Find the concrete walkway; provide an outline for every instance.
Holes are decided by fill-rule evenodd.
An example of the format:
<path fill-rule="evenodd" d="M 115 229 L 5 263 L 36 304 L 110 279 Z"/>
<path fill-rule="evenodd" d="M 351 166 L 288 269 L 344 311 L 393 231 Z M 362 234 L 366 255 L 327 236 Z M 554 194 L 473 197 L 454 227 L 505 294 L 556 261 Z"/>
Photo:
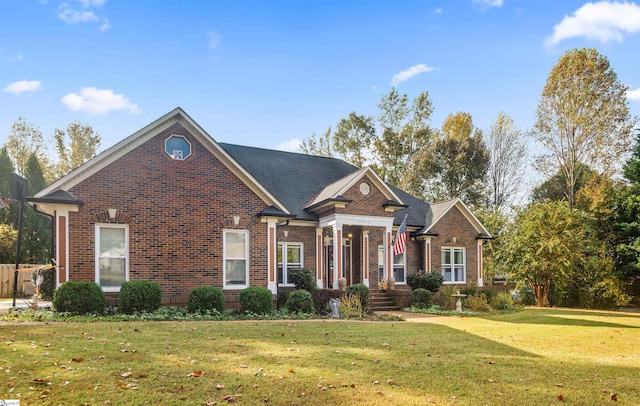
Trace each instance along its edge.
<path fill-rule="evenodd" d="M 13 300 L 4 298 L 0 300 L 0 313 L 5 312 L 11 309 L 14 309 L 13 304 Z M 16 303 L 16 309 L 26 309 L 30 308 L 29 304 L 22 298 L 17 298 Z M 52 305 L 51 301 L 38 301 L 38 307 L 44 309 L 48 308 L 50 309 Z"/>

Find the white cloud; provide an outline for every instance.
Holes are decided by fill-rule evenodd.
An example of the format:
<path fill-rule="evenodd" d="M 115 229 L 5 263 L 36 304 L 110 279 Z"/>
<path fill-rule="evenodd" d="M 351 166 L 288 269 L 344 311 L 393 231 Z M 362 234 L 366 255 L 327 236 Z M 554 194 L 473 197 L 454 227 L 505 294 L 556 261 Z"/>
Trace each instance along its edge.
<path fill-rule="evenodd" d="M 68 23 L 73 24 L 81 22 L 93 22 L 98 21 L 98 17 L 92 11 L 80 10 L 75 10 L 69 7 L 68 3 L 63 3 L 59 9 L 59 18 Z"/>
<path fill-rule="evenodd" d="M 114 94 L 113 90 L 105 89 L 98 89 L 94 87 L 88 87 L 80 90 L 79 94 L 73 93 L 68 94 L 61 99 L 63 104 L 73 111 L 85 111 L 91 114 L 105 114 L 112 111 L 119 110 L 128 110 L 130 114 L 137 114 L 141 112 L 136 104 L 131 103 L 129 99 L 123 95 L 119 94 Z"/>
<path fill-rule="evenodd" d="M 421 73 L 426 72 L 431 72 L 437 69 L 436 68 L 427 66 L 426 64 L 420 64 L 412 67 L 406 70 L 402 71 L 392 77 L 391 86 L 394 86 L 411 78 Z"/>
<path fill-rule="evenodd" d="M 98 7 L 102 6 L 107 1 L 105 0 L 76 0 L 80 3 L 86 8 L 91 6 Z"/>
<path fill-rule="evenodd" d="M 221 37 L 222 38 L 220 34 L 214 31 L 208 31 L 206 32 L 209 42 L 209 47 L 212 49 L 216 49 L 219 45 L 221 41 Z"/>
<path fill-rule="evenodd" d="M 6 61 L 10 63 L 18 62 L 22 62 L 24 58 L 23 54 L 18 54 L 18 55 L 11 57 L 6 58 Z"/>
<path fill-rule="evenodd" d="M 483 7 L 500 7 L 504 4 L 504 0 L 471 0 L 475 3 Z"/>
<path fill-rule="evenodd" d="M 41 88 L 42 83 L 39 81 L 31 81 L 24 80 L 11 83 L 6 87 L 4 89 L 5 92 L 17 94 L 25 92 L 33 92 Z"/>
<path fill-rule="evenodd" d="M 632 89 L 627 90 L 626 95 L 627 99 L 636 101 L 640 101 L 640 88 L 638 88 L 634 90 L 630 90 Z"/>
<path fill-rule="evenodd" d="M 443 10 L 441 9 L 443 8 L 436 8 L 434 11 L 435 14 L 441 14 Z"/>
<path fill-rule="evenodd" d="M 110 27 L 109 20 L 106 18 L 104 18 L 103 23 L 100 27 L 100 31 L 105 31 L 109 29 Z"/>
<path fill-rule="evenodd" d="M 546 41 L 547 45 L 554 45 L 565 39 L 576 37 L 583 37 L 593 40 L 598 40 L 603 43 L 611 41 L 623 41 L 623 33 L 630 34 L 640 32 L 640 6 L 634 3 L 626 2 L 619 2 L 602 1 L 593 3 L 587 3 L 574 12 L 571 16 L 565 16 L 563 20 L 554 27 L 553 34 Z"/>
<path fill-rule="evenodd" d="M 276 146 L 275 149 L 278 150 L 289 152 L 301 152 L 300 146 L 301 146 L 302 141 L 298 139 L 295 138 L 288 141 L 285 141 Z"/>

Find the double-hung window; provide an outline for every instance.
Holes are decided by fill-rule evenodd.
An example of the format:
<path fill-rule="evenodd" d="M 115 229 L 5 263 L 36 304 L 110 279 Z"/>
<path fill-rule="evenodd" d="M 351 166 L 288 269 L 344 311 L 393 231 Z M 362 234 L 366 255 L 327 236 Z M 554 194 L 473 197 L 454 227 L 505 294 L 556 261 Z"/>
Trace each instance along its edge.
<path fill-rule="evenodd" d="M 406 251 L 398 255 L 394 255 L 393 264 L 393 275 L 395 279 L 396 283 L 405 283 L 405 275 L 406 255 Z"/>
<path fill-rule="evenodd" d="M 241 289 L 249 286 L 249 233 L 245 230 L 223 230 L 223 248 L 224 256 L 223 260 L 224 266 L 224 287 L 231 289 Z"/>
<path fill-rule="evenodd" d="M 444 278 L 444 283 L 465 283 L 466 279 L 465 248 L 443 247 L 441 255 L 442 274 Z"/>
<path fill-rule="evenodd" d="M 289 279 L 288 272 L 293 269 L 301 269 L 303 266 L 303 243 L 294 243 L 284 242 L 278 244 L 277 260 L 278 262 L 278 284 L 285 285 L 291 285 L 292 283 Z"/>
<path fill-rule="evenodd" d="M 95 280 L 102 288 L 105 292 L 118 292 L 123 282 L 128 281 L 128 258 L 129 254 L 128 243 L 128 226 L 115 224 L 96 224 L 95 232 L 96 250 L 96 276 Z"/>

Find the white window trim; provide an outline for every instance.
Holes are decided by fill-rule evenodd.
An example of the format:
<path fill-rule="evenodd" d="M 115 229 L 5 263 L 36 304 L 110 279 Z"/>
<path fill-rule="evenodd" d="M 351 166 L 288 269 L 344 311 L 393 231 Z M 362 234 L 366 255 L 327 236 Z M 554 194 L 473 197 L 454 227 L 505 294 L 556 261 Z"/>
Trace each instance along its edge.
<path fill-rule="evenodd" d="M 406 285 L 407 273 L 407 251 L 405 246 L 405 249 L 403 253 L 402 252 L 403 258 L 403 263 L 404 281 L 402 282 L 396 280 L 396 284 L 401 285 Z M 391 275 L 393 276 L 395 273 L 396 265 L 392 258 L 392 271 Z"/>
<path fill-rule="evenodd" d="M 105 228 L 121 228 L 125 230 L 125 281 L 129 281 L 129 226 L 124 224 L 95 223 L 95 281 L 100 287 L 100 255 L 99 251 L 100 243 L 100 229 Z M 101 287 L 104 292 L 120 292 L 120 287 Z"/>
<path fill-rule="evenodd" d="M 300 268 L 304 268 L 304 244 L 301 242 L 279 242 L 278 245 L 282 247 L 282 256 L 283 262 L 278 262 L 277 265 L 278 268 L 281 264 L 283 268 L 283 279 L 285 274 L 288 276 L 288 267 L 286 251 L 288 246 L 291 245 L 300 246 L 300 257 L 301 261 L 300 264 Z M 277 285 L 286 287 L 295 286 L 295 284 L 291 283 L 287 283 L 279 284 Z M 287 281 L 290 278 L 286 277 Z M 276 277 L 277 280 L 277 274 Z"/>
<path fill-rule="evenodd" d="M 249 230 L 229 229 L 224 229 L 223 232 L 223 288 L 231 290 L 240 290 L 246 288 L 250 286 L 249 275 L 250 266 L 249 251 L 250 244 L 249 237 Z M 226 280 L 227 280 L 226 275 L 226 263 L 227 259 L 244 259 L 246 262 L 245 272 L 245 276 L 246 284 L 242 285 L 227 285 Z M 226 258 L 226 237 L 227 233 L 244 233 L 246 237 L 245 240 L 245 258 Z"/>
<path fill-rule="evenodd" d="M 179 161 L 183 161 L 187 159 L 188 157 L 192 155 L 192 146 L 185 136 L 174 134 L 172 134 L 164 140 L 164 152 L 170 157 L 175 160 Z M 180 138 L 184 140 L 187 144 L 189 147 L 189 153 L 185 156 L 177 157 L 170 153 L 167 147 L 167 144 L 171 138 Z"/>
<path fill-rule="evenodd" d="M 452 247 L 446 246 L 448 247 L 441 247 L 441 257 L 442 255 L 442 250 L 447 250 L 451 251 L 451 257 L 454 262 L 454 250 L 459 249 L 463 250 L 463 275 L 464 277 L 462 281 L 444 281 L 443 284 L 466 284 L 466 277 L 467 273 L 466 262 L 466 247 Z M 455 274 L 455 265 L 453 261 L 450 265 L 452 266 L 452 278 Z M 443 265 L 441 262 L 440 271 L 444 278 Z"/>

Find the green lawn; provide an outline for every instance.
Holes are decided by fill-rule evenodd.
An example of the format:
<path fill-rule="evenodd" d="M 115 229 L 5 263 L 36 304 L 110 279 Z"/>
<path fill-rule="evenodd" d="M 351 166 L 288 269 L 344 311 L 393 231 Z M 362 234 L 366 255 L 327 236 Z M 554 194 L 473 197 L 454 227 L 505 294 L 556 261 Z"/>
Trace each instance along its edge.
<path fill-rule="evenodd" d="M 473 405 L 587 405 L 614 404 L 610 398 L 615 394 L 617 405 L 640 405 L 640 314 L 552 309 L 527 309 L 521 312 L 480 317 L 434 317 L 428 323 L 339 321 L 128 322 L 0 324 L 0 399 L 20 399 L 23 405 L 44 403 L 57 405 L 218 404 L 330 405 L 345 404 L 392 405 L 464 404 Z"/>

